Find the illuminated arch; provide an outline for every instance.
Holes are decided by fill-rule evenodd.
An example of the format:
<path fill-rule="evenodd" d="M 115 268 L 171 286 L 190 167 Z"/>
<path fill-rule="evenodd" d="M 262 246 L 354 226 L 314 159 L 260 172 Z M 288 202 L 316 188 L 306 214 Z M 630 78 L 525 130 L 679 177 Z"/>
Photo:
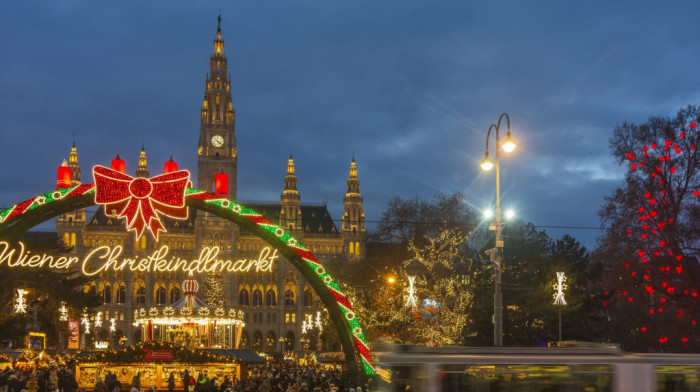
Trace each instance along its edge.
<path fill-rule="evenodd" d="M 185 192 L 185 201 L 187 206 L 224 218 L 257 236 L 276 249 L 300 272 L 313 288 L 330 314 L 330 318 L 339 335 L 347 363 L 357 365 L 357 370 L 363 369 L 365 374 L 374 374 L 374 369 L 371 363 L 371 355 L 360 324 L 351 304 L 338 285 L 312 253 L 282 228 L 267 219 L 255 211 L 233 201 L 198 189 L 188 188 Z M 24 201 L 0 212 L 0 240 L 11 240 L 32 227 L 64 213 L 96 205 L 94 198 L 95 184 L 83 184 L 46 193 Z"/>

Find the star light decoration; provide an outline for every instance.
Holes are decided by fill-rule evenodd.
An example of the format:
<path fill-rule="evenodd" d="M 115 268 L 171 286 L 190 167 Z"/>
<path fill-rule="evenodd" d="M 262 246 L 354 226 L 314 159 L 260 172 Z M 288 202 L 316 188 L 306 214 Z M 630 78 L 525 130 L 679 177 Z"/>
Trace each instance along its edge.
<path fill-rule="evenodd" d="M 416 297 L 414 292 L 414 288 L 415 276 L 408 276 L 408 280 L 409 284 L 408 291 L 407 300 L 404 306 L 410 307 L 413 308 L 417 306 Z"/>
<path fill-rule="evenodd" d="M 110 326 L 109 331 L 112 332 L 116 332 L 116 320 L 115 318 L 111 318 L 110 321 Z"/>
<path fill-rule="evenodd" d="M 684 299 L 694 301 L 698 296 L 697 289 L 691 285 L 683 285 L 683 275 L 688 273 L 684 267 L 687 263 L 686 256 L 691 256 L 688 260 L 694 260 L 693 254 L 688 255 L 684 254 L 687 250 L 670 235 L 666 235 L 665 231 L 673 233 L 678 227 L 674 219 L 680 216 L 671 205 L 680 208 L 681 204 L 696 201 L 700 195 L 700 189 L 688 189 L 686 178 L 690 172 L 682 170 L 689 160 L 697 160 L 697 148 L 699 128 L 697 122 L 693 121 L 684 125 L 676 137 L 669 135 L 667 139 L 641 147 L 641 151 L 625 153 L 630 162 L 631 173 L 646 184 L 637 209 L 638 213 L 634 220 L 639 228 L 627 228 L 627 236 L 639 235 L 640 248 L 634 256 L 638 262 L 624 264 L 625 270 L 629 270 L 630 276 L 641 281 L 641 286 L 645 290 L 638 294 L 646 296 L 649 316 L 662 315 L 668 305 L 672 305 L 679 322 L 687 322 L 683 328 L 694 328 L 697 324 L 694 316 L 690 312 L 692 307 L 680 301 Z M 634 292 L 617 289 L 617 296 L 624 297 L 625 301 L 631 303 L 635 301 Z M 688 348 L 688 336 L 681 336 L 679 340 L 684 348 Z M 668 342 L 668 336 L 659 336 L 658 340 L 661 345 Z M 643 324 L 639 329 L 644 334 L 649 328 Z M 603 306 L 608 306 L 607 301 L 603 301 Z M 663 330 L 658 331 L 665 334 Z"/>
<path fill-rule="evenodd" d="M 81 323 L 84 325 L 85 329 L 85 334 L 90 334 L 90 323 L 89 316 L 87 312 L 87 308 L 85 308 L 82 314 L 82 316 Z"/>
<path fill-rule="evenodd" d="M 554 295 L 554 305 L 565 305 L 567 304 L 564 297 L 564 292 L 569 286 L 565 283 L 567 279 L 566 280 L 565 272 L 556 272 L 557 276 L 557 282 L 554 286 L 554 290 L 557 292 Z"/>
<path fill-rule="evenodd" d="M 66 307 L 66 302 L 64 301 L 61 302 L 61 306 L 59 309 L 59 321 L 68 321 L 68 311 Z"/>
<path fill-rule="evenodd" d="M 15 301 L 14 308 L 14 312 L 17 313 L 22 313 L 22 314 L 26 313 L 27 307 L 27 305 L 25 299 L 25 295 L 29 293 L 27 290 L 23 289 L 19 288 L 21 289 L 17 289 L 17 297 Z"/>

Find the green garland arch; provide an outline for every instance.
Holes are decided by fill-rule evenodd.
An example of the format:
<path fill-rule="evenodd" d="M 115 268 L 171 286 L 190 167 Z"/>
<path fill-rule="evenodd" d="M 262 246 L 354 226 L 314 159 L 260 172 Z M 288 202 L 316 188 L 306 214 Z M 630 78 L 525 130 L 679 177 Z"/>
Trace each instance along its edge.
<path fill-rule="evenodd" d="M 267 219 L 255 211 L 226 198 L 193 188 L 187 188 L 185 192 L 185 201 L 187 206 L 213 214 L 228 220 L 253 233 L 278 250 L 309 282 L 328 310 L 335 328 L 338 332 L 350 372 L 362 371 L 366 375 L 375 374 L 370 351 L 359 321 L 348 299 L 342 292 L 338 284 L 328 273 L 314 255 L 285 230 Z M 94 198 L 95 184 L 83 184 L 72 187 L 61 189 L 34 197 L 0 212 L 0 240 L 11 240 L 35 225 L 64 213 L 96 205 Z"/>

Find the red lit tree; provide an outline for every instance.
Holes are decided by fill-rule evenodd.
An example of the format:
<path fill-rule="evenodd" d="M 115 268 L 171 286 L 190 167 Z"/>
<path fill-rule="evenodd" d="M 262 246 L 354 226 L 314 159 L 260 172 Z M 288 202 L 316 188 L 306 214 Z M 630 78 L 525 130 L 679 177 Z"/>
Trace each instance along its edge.
<path fill-rule="evenodd" d="M 700 289 L 700 203 L 698 199 L 700 195 L 700 136 L 697 124 L 700 118 L 700 107 L 691 106 L 680 110 L 674 118 L 652 117 L 646 123 L 639 125 L 624 123 L 616 128 L 610 144 L 613 155 L 619 163 L 628 165 L 624 185 L 609 196 L 599 212 L 604 225 L 611 228 L 599 241 L 599 247 L 596 253 L 606 265 L 608 272 L 603 283 L 606 291 L 602 303 L 607 309 L 611 323 L 610 338 L 621 343 L 628 350 L 647 351 L 700 351 L 700 331 L 696 323 L 700 318 L 700 300 L 697 293 Z"/>

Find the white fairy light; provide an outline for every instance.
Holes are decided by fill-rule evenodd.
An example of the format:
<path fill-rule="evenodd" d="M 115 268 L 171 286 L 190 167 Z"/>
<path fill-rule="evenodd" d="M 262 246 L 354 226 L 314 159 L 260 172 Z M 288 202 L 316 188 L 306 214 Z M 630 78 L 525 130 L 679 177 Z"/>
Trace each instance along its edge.
<path fill-rule="evenodd" d="M 59 319 L 59 321 L 68 321 L 68 312 L 67 310 L 65 301 L 63 301 L 61 302 L 61 306 L 59 309 L 60 314 Z"/>
<path fill-rule="evenodd" d="M 115 318 L 111 318 L 110 321 L 110 326 L 109 331 L 112 332 L 116 332 L 116 322 Z"/>
<path fill-rule="evenodd" d="M 15 313 L 26 313 L 27 307 L 24 296 L 26 294 L 28 294 L 28 291 L 24 289 L 17 289 L 17 298 L 15 303 L 14 308 Z"/>
<path fill-rule="evenodd" d="M 322 331 L 321 316 L 321 312 L 319 311 L 317 311 L 316 316 L 315 326 L 320 330 L 318 331 Z"/>
<path fill-rule="evenodd" d="M 102 325 L 102 312 L 100 311 L 96 313 L 95 320 L 95 327 L 101 327 Z"/>
<path fill-rule="evenodd" d="M 566 280 L 565 272 L 557 272 L 557 278 L 558 282 L 553 286 L 556 291 L 554 295 L 555 302 L 554 300 L 554 305 L 565 305 L 567 304 L 564 297 L 564 290 L 566 290 L 568 286 L 565 284 Z"/>
<path fill-rule="evenodd" d="M 416 297 L 414 293 L 414 286 L 415 276 L 408 276 L 409 285 L 408 290 L 408 294 L 406 304 L 403 306 L 409 306 L 412 308 L 416 307 L 417 305 L 416 301 Z"/>

